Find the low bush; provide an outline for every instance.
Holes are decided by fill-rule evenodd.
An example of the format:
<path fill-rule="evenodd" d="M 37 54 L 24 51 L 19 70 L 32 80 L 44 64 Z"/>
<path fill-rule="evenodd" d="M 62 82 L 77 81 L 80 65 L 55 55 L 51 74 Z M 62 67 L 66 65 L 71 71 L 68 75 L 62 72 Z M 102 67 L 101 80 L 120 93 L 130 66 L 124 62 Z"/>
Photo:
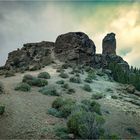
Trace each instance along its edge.
<path fill-rule="evenodd" d="M 38 78 L 50 79 L 51 77 L 49 73 L 47 72 L 42 72 L 38 74 Z"/>
<path fill-rule="evenodd" d="M 65 70 L 61 68 L 58 68 L 56 71 L 56 72 L 63 73 L 65 72 Z"/>
<path fill-rule="evenodd" d="M 55 108 L 51 108 L 49 109 L 48 110 L 48 114 L 53 115 L 51 116 L 59 117 L 57 118 L 61 117 L 61 113 L 56 109 Z"/>
<path fill-rule="evenodd" d="M 5 76 L 6 77 L 10 77 L 15 76 L 15 73 L 12 71 L 6 71 Z"/>
<path fill-rule="evenodd" d="M 0 82 L 0 94 L 3 94 L 4 92 L 4 86 L 2 82 Z"/>
<path fill-rule="evenodd" d="M 48 85 L 48 81 L 47 80 L 34 77 L 31 75 L 25 75 L 23 78 L 22 82 L 29 84 L 31 86 L 35 86 L 40 87 Z"/>
<path fill-rule="evenodd" d="M 62 78 L 68 78 L 69 77 L 67 73 L 61 72 L 59 76 Z"/>
<path fill-rule="evenodd" d="M 64 64 L 63 64 L 61 68 L 64 69 L 68 69 L 69 65 L 70 64 L 66 63 Z"/>
<path fill-rule="evenodd" d="M 68 88 L 67 94 L 70 94 L 75 93 L 75 89 L 71 88 L 69 90 Z"/>
<path fill-rule="evenodd" d="M 102 125 L 103 125 L 105 121 L 104 120 L 102 117 L 91 112 L 80 111 L 72 113 L 68 119 L 67 126 L 68 126 L 68 130 L 72 133 L 73 133 L 83 139 L 99 139 L 99 138 L 101 134 L 102 133 L 103 133 Z"/>
<path fill-rule="evenodd" d="M 92 78 L 88 77 L 87 78 L 86 77 L 84 81 L 88 83 L 92 83 L 92 81 L 93 83 Z"/>
<path fill-rule="evenodd" d="M 92 70 L 93 69 L 89 66 L 85 66 L 84 68 L 86 72 L 88 72 Z"/>
<path fill-rule="evenodd" d="M 112 94 L 113 90 L 111 88 L 107 88 L 106 91 L 107 92 L 111 92 Z"/>
<path fill-rule="evenodd" d="M 69 85 L 70 84 L 66 83 L 61 86 L 61 87 L 65 89 L 69 89 Z"/>
<path fill-rule="evenodd" d="M 25 83 L 19 83 L 15 88 L 15 90 L 22 91 L 26 92 L 31 90 L 31 86 L 29 84 Z"/>
<path fill-rule="evenodd" d="M 55 83 L 62 85 L 66 82 L 64 80 L 60 80 Z"/>
<path fill-rule="evenodd" d="M 65 103 L 64 99 L 62 97 L 58 97 L 60 98 L 57 98 L 53 101 L 52 106 L 53 108 L 58 109 Z"/>
<path fill-rule="evenodd" d="M 3 115 L 5 111 L 5 106 L 4 105 L 0 105 L 0 115 Z"/>
<path fill-rule="evenodd" d="M 92 79 L 96 79 L 96 77 L 95 70 L 90 70 L 88 73 L 88 78 Z"/>
<path fill-rule="evenodd" d="M 56 89 L 54 87 L 50 87 L 44 86 L 46 87 L 43 87 L 38 91 L 45 95 L 58 96 L 60 96 L 60 92 L 59 94 Z"/>
<path fill-rule="evenodd" d="M 119 98 L 115 95 L 112 95 L 111 98 L 113 99 L 117 99 Z"/>
<path fill-rule="evenodd" d="M 101 93 L 95 93 L 97 94 L 92 94 L 92 99 L 98 99 L 96 100 L 101 99 L 105 96 Z"/>
<path fill-rule="evenodd" d="M 69 80 L 70 82 L 75 83 L 81 83 L 81 81 L 80 77 L 71 77 Z"/>
<path fill-rule="evenodd" d="M 90 86 L 91 85 L 85 84 L 83 87 L 84 90 L 88 92 L 91 92 L 92 90 Z"/>

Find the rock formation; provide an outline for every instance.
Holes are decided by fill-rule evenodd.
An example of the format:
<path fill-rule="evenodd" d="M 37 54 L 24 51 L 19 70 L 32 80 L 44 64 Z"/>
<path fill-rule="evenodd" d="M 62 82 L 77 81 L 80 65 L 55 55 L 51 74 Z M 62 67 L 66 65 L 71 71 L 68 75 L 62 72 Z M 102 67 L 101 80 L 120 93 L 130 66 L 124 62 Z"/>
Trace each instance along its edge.
<path fill-rule="evenodd" d="M 41 68 L 41 66 L 49 64 L 52 62 L 51 55 L 52 50 L 54 46 L 54 43 L 50 42 L 48 42 L 42 41 L 44 42 L 36 43 L 32 43 L 24 44 L 24 47 L 20 49 L 18 49 L 10 53 L 9 52 L 8 58 L 7 62 L 6 60 L 5 68 L 9 70 L 22 70 L 27 70 L 32 69 L 30 70 L 37 69 Z"/>
<path fill-rule="evenodd" d="M 110 33 L 106 35 L 103 40 L 102 45 L 102 54 L 114 54 L 115 56 L 116 52 L 116 43 L 115 34 L 114 33 Z"/>
<path fill-rule="evenodd" d="M 61 61 L 67 61 L 72 63 L 81 64 L 91 64 L 94 60 L 95 51 L 96 48 L 93 41 L 84 33 L 80 32 L 71 32 L 69 33 L 68 33 L 58 36 L 55 43 L 55 47 L 54 50 L 56 58 L 57 58 Z"/>
<path fill-rule="evenodd" d="M 96 48 L 94 43 L 85 33 L 79 32 L 68 32 L 70 33 L 63 34 L 57 37 L 56 41 L 55 43 L 51 42 L 45 42 L 45 41 L 38 43 L 31 43 L 25 44 L 23 48 L 17 50 L 10 53 L 9 54 L 8 59 L 4 67 L 5 68 L 9 70 L 14 70 L 18 71 L 25 70 L 36 70 L 41 68 L 41 67 L 51 63 L 52 61 L 52 52 L 54 53 L 54 57 L 59 60 L 63 62 L 68 62 L 72 64 L 83 64 L 92 66 L 96 68 L 107 68 L 109 64 L 109 63 L 114 62 L 120 65 L 121 65 L 124 70 L 128 70 L 129 66 L 127 62 L 122 59 L 121 57 L 116 55 L 116 42 L 115 35 L 116 34 L 112 33 L 107 34 L 103 40 L 103 50 L 102 54 L 96 54 Z"/>

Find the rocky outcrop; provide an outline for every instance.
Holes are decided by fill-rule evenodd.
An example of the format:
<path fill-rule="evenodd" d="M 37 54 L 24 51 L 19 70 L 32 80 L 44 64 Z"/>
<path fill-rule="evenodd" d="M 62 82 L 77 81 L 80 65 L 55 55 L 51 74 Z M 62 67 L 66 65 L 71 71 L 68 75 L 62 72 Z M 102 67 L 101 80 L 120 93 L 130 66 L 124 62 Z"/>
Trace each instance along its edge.
<path fill-rule="evenodd" d="M 54 43 L 50 42 L 46 42 L 44 41 L 42 42 L 36 43 L 32 43 L 24 44 L 23 48 L 19 49 L 16 50 L 10 53 L 9 52 L 8 58 L 7 62 L 6 60 L 5 68 L 9 70 L 27 70 L 32 69 L 30 70 L 37 68 L 35 69 L 39 69 L 44 65 L 46 65 L 52 62 L 52 60 L 51 53 L 54 46 Z"/>
<path fill-rule="evenodd" d="M 102 54 L 114 54 L 115 56 L 116 52 L 116 43 L 115 34 L 114 33 L 110 33 L 108 34 L 104 37 L 104 38 L 102 42 Z"/>
<path fill-rule="evenodd" d="M 109 54 L 111 55 L 103 54 L 96 54 L 95 56 L 94 63 L 94 67 L 99 68 L 108 68 L 108 65 L 113 62 L 114 64 L 114 62 L 120 65 L 125 71 L 129 70 L 129 66 L 127 62 L 123 60 L 123 58 L 117 55 Z"/>
<path fill-rule="evenodd" d="M 72 63 L 81 64 L 92 64 L 93 60 L 94 62 L 94 57 L 96 49 L 94 42 L 90 39 L 89 38 L 85 33 L 79 32 L 71 32 L 69 33 L 63 34 L 57 37 L 55 44 L 55 48 L 54 51 L 56 58 L 57 58 L 61 61 L 67 61 Z"/>

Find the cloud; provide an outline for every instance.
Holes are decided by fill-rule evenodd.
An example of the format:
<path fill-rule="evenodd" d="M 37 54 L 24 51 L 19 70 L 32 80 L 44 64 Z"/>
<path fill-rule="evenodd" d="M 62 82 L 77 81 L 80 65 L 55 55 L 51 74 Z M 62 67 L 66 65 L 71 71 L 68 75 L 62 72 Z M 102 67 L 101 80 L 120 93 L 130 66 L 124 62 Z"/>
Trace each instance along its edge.
<path fill-rule="evenodd" d="M 31 42 L 36 42 L 44 40 L 55 41 L 56 37 L 61 34 L 72 31 L 82 31 L 88 34 L 91 39 L 95 42 L 97 49 L 98 54 L 102 52 L 102 40 L 108 32 L 115 32 L 117 40 L 117 53 L 123 56 L 131 65 L 140 66 L 138 62 L 140 59 L 140 51 L 139 47 L 140 41 L 140 4 L 136 3 L 111 3 L 73 2 L 0 2 L 0 55 L 0 64 L 4 64 L 4 63 L 7 58 L 7 54 L 14 49 L 21 48 L 24 43 Z"/>

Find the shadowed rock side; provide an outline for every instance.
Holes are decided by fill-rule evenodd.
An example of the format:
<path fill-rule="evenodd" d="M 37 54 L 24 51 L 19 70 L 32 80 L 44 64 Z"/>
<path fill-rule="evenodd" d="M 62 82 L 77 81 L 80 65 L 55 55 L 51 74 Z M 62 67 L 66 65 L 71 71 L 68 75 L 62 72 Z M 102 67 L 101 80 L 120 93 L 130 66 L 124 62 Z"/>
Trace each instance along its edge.
<path fill-rule="evenodd" d="M 24 47 L 20 49 L 18 49 L 14 51 L 9 53 L 8 58 L 7 62 L 6 60 L 5 68 L 9 70 L 26 70 L 35 69 L 33 68 L 39 69 L 44 65 L 50 64 L 52 62 L 51 55 L 52 50 L 54 46 L 54 43 L 52 42 L 48 42 L 42 41 L 44 42 L 36 43 L 30 43 L 24 44 Z"/>
<path fill-rule="evenodd" d="M 57 58 L 61 61 L 67 61 L 72 63 L 81 64 L 92 64 L 94 60 L 94 56 L 95 54 L 96 48 L 93 41 L 84 33 L 80 32 L 71 32 L 58 36 L 55 43 L 55 48 L 54 50 L 56 58 Z"/>
<path fill-rule="evenodd" d="M 103 54 L 114 54 L 115 56 L 116 52 L 116 43 L 115 34 L 114 33 L 111 33 L 107 34 L 104 38 L 102 42 L 102 50 L 103 48 L 102 53 Z"/>

